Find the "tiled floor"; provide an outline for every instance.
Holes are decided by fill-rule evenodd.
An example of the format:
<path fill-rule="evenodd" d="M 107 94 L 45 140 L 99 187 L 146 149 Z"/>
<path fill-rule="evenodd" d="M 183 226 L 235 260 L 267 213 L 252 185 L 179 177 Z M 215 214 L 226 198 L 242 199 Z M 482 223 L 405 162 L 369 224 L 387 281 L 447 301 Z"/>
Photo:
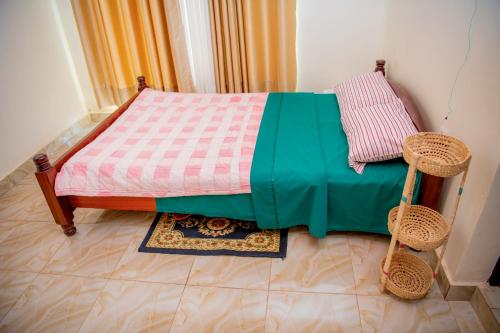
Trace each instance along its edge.
<path fill-rule="evenodd" d="M 496 286 L 496 287 L 485 284 L 479 288 L 479 293 L 476 292 L 473 296 L 473 300 L 475 301 L 475 305 L 476 311 L 479 311 L 482 316 L 481 320 L 484 326 L 493 331 L 500 332 L 500 287 Z M 482 295 L 482 297 L 478 296 Z"/>
<path fill-rule="evenodd" d="M 41 193 L 32 177 L 0 198 L 0 332 L 133 332 L 137 331 L 180 332 L 476 332 L 483 332 L 469 302 L 446 302 L 436 288 L 422 301 L 406 302 L 386 294 L 381 295 L 378 289 L 378 265 L 388 246 L 388 239 L 382 236 L 345 233 L 333 234 L 319 241 L 300 229 L 290 232 L 287 259 L 188 256 L 138 253 L 137 249 L 154 217 L 151 213 L 92 210 L 78 210 L 76 216 L 78 233 L 69 239 L 52 220 Z"/>

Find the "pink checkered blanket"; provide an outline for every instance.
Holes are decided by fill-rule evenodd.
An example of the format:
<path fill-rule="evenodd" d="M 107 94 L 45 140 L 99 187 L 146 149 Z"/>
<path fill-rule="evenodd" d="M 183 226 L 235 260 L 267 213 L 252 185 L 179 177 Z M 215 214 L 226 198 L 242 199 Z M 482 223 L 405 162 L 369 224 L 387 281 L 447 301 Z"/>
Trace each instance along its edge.
<path fill-rule="evenodd" d="M 92 142 L 78 152 L 64 164 L 56 178 L 55 189 L 57 195 L 164 197 L 250 193 L 250 171 L 258 132 L 268 93 L 230 94 L 197 94 L 167 93 L 146 88 L 122 115 L 107 129 Z"/>

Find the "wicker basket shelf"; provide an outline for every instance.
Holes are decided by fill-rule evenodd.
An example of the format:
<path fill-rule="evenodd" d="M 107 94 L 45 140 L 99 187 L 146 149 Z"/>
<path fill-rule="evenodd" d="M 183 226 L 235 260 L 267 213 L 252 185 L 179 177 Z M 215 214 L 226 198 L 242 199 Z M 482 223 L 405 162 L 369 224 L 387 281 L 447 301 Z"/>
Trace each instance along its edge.
<path fill-rule="evenodd" d="M 442 215 L 435 211 L 427 207 L 418 205 L 409 205 L 400 226 L 398 240 L 402 243 L 418 250 L 425 251 L 429 251 L 437 248 L 442 245 L 447 238 L 449 231 L 449 227 Z M 392 234 L 398 213 L 399 207 L 395 207 L 388 213 L 388 229 Z"/>
<path fill-rule="evenodd" d="M 399 206 L 391 209 L 388 215 L 388 228 L 392 235 L 387 255 L 381 262 L 381 290 L 387 289 L 395 295 L 405 299 L 418 299 L 424 297 L 432 285 L 434 279 L 438 274 L 441 261 L 446 250 L 448 237 L 455 221 L 457 211 L 462 194 L 471 158 L 470 152 L 466 145 L 459 140 L 442 134 L 430 132 L 423 132 L 406 138 L 403 148 L 403 156 L 409 166 Z M 448 224 L 441 214 L 429 208 L 419 205 L 411 205 L 416 178 L 417 169 L 424 173 L 440 177 L 450 177 L 462 173 L 462 178 Z M 405 245 L 423 251 L 430 251 L 441 246 L 442 250 L 438 257 L 434 272 L 426 262 L 415 256 L 405 252 Z M 395 251 L 397 242 L 399 242 L 400 251 Z"/>
<path fill-rule="evenodd" d="M 467 146 L 459 140 L 443 134 L 431 132 L 423 132 L 406 138 L 404 144 L 403 155 L 406 162 L 410 164 L 413 156 L 418 155 L 419 159 L 417 163 L 417 169 L 422 172 L 432 175 L 442 177 L 449 177 L 457 175 L 465 170 L 468 166 L 471 155 Z"/>
<path fill-rule="evenodd" d="M 385 288 L 397 296 L 402 298 L 411 300 L 423 298 L 431 288 L 433 280 L 433 272 L 430 266 L 423 260 L 411 254 L 404 252 L 395 252 L 392 257 L 390 267 L 387 273 L 387 280 Z M 384 275 L 383 267 L 385 262 L 385 257 L 381 263 L 381 274 Z"/>

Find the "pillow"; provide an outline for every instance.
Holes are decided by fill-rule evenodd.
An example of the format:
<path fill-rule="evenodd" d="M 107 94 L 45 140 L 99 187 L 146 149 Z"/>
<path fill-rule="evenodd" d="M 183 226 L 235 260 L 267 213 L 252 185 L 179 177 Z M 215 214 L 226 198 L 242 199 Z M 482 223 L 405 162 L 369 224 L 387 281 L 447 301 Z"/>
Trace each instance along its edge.
<path fill-rule="evenodd" d="M 412 98 L 406 89 L 400 84 L 392 81 L 388 81 L 388 82 L 392 89 L 395 93 L 402 101 L 409 116 L 418 131 L 425 131 L 426 126 Z"/>
<path fill-rule="evenodd" d="M 406 111 L 401 100 L 397 99 L 389 103 L 372 105 L 358 110 L 346 109 L 341 109 L 341 119 L 343 127 L 347 137 L 349 148 L 348 161 L 350 166 L 359 174 L 363 172 L 366 162 L 374 162 L 392 159 L 402 156 L 403 146 L 403 142 L 405 138 L 418 132 Z"/>
<path fill-rule="evenodd" d="M 398 99 L 397 98 L 381 71 L 377 72 L 373 72 L 354 77 L 349 80 L 339 84 L 334 89 L 338 99 L 339 105 L 342 110 L 354 110 L 364 108 L 378 104 L 385 104 L 393 102 Z"/>

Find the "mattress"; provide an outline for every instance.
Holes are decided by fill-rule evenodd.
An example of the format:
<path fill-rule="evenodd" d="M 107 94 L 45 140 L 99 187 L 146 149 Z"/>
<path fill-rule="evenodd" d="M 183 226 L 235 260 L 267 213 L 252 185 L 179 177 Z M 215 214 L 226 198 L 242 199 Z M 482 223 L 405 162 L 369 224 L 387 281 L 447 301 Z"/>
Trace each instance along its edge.
<path fill-rule="evenodd" d="M 368 164 L 362 176 L 358 174 L 347 164 L 348 146 L 346 137 L 341 125 L 339 106 L 335 94 L 277 94 L 271 93 L 268 98 L 258 137 L 251 174 L 252 194 L 203 196 L 199 197 L 156 198 L 157 210 L 167 212 L 191 213 L 212 216 L 223 216 L 237 219 L 254 220 L 263 228 L 280 228 L 298 225 L 308 225 L 310 233 L 317 237 L 324 237 L 328 231 L 356 231 L 388 234 L 387 223 L 387 212 L 399 203 L 407 171 L 407 164 L 401 159 Z M 311 186 L 306 186 L 301 192 L 288 185 L 294 181 L 290 179 L 300 177 L 303 172 L 311 169 L 324 171 L 324 190 L 319 197 L 321 208 L 313 208 L 311 197 Z M 414 202 L 418 199 L 420 175 L 417 175 Z M 276 177 L 281 175 L 287 181 L 283 181 L 281 186 L 276 187 Z M 255 187 L 260 182 L 260 189 Z M 264 176 L 256 175 L 263 172 Z M 297 117 L 304 119 L 298 121 Z"/>
<path fill-rule="evenodd" d="M 335 94 L 292 93 L 220 94 L 191 94 L 165 93 L 146 89 L 109 128 L 65 163 L 56 178 L 56 195 L 121 196 L 144 196 L 156 198 L 157 211 L 183 213 L 257 221 L 260 227 L 270 229 L 306 225 L 313 236 L 324 237 L 328 231 L 360 231 L 387 234 L 387 212 L 399 203 L 408 166 L 400 159 L 377 163 L 369 163 L 361 176 L 348 166 L 348 145 L 340 120 L 339 106 Z M 414 200 L 418 198 L 419 176 L 416 185 Z"/>
<path fill-rule="evenodd" d="M 163 197 L 250 193 L 250 172 L 257 135 L 262 115 L 267 98 L 267 93 L 233 94 L 195 94 L 167 93 L 146 88 L 122 115 L 107 129 L 92 142 L 79 151 L 65 163 L 56 178 L 55 189 L 57 195 Z"/>

